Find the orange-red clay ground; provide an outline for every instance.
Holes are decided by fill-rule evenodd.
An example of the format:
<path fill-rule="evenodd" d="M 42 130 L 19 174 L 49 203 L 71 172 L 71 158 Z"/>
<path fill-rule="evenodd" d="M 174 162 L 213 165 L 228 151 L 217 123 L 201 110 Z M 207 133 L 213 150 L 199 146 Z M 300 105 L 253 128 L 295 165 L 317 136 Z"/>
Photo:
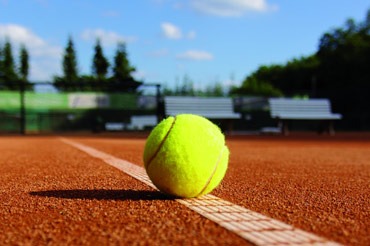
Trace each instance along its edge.
<path fill-rule="evenodd" d="M 178 203 L 116 169 L 64 143 L 56 136 L 1 136 L 0 141 L 0 245 L 126 245 L 130 244 L 141 245 L 248 245 L 247 241 L 222 228 Z M 227 137 L 227 143 L 231 152 L 228 172 L 222 183 L 212 194 L 226 200 L 315 234 L 346 245 L 370 245 L 370 134 L 338 134 L 334 137 L 316 136 L 312 134 L 285 136 L 247 136 Z M 145 142 L 145 137 L 107 135 L 109 136 L 91 135 L 93 136 L 65 136 L 68 138 L 142 166 L 142 154 Z"/>

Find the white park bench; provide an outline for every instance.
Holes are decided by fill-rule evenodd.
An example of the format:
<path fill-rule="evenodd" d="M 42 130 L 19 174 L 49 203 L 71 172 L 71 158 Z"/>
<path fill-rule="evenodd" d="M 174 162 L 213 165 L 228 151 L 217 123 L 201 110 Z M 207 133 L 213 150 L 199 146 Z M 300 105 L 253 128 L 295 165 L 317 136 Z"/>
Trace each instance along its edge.
<path fill-rule="evenodd" d="M 179 96 L 165 96 L 164 99 L 165 113 L 166 117 L 169 116 L 175 116 L 179 114 L 194 114 L 202 116 L 211 120 L 216 119 L 223 120 L 228 122 L 228 130 L 231 131 L 232 129 L 232 121 L 241 118 L 240 114 L 234 112 L 233 102 L 231 98 L 219 97 L 201 97 Z"/>
<path fill-rule="evenodd" d="M 329 99 L 299 99 L 277 98 L 269 98 L 270 113 L 271 117 L 278 120 L 278 127 L 284 134 L 288 134 L 289 132 L 287 121 L 296 120 L 314 120 L 321 121 L 326 123 L 326 129 L 330 135 L 334 135 L 333 121 L 338 120 L 342 118 L 342 114 L 332 113 L 331 110 L 331 105 Z"/>

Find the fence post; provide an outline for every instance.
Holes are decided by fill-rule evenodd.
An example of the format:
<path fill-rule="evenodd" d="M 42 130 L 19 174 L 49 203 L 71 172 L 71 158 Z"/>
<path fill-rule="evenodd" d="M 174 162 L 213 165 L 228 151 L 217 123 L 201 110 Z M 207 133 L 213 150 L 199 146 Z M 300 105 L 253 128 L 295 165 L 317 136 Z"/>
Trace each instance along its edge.
<path fill-rule="evenodd" d="M 23 82 L 21 82 L 19 83 L 20 87 L 20 134 L 25 135 L 26 133 L 26 120 L 25 113 L 26 115 L 25 102 L 25 86 Z"/>
<path fill-rule="evenodd" d="M 157 107 L 156 111 L 157 115 L 157 124 L 161 121 L 163 116 L 162 117 L 161 108 L 161 96 L 160 87 L 161 85 L 159 84 L 154 85 L 156 86 L 156 99 Z"/>

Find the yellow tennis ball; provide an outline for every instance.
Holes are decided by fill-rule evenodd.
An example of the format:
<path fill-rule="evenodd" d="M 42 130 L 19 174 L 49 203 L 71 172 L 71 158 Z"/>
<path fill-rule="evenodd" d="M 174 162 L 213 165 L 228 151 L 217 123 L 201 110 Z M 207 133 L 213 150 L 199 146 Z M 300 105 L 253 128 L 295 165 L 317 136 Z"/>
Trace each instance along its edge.
<path fill-rule="evenodd" d="M 161 122 L 153 129 L 148 138 L 145 146 L 144 155 L 144 163 L 146 171 L 155 186 L 162 192 L 179 197 L 189 198 L 201 196 L 210 192 L 219 185 L 225 175 L 228 165 L 229 151 L 225 143 L 225 137 L 217 126 L 207 119 L 200 116 L 188 114 L 182 114 L 175 117 L 169 117 Z"/>

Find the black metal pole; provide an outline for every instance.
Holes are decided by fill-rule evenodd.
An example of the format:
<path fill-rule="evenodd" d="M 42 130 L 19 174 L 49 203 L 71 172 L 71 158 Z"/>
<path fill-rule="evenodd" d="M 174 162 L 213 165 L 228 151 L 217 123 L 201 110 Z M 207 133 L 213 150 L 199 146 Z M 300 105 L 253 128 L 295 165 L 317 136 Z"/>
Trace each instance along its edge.
<path fill-rule="evenodd" d="M 157 123 L 158 123 L 162 120 L 161 105 L 161 101 L 160 86 L 161 86 L 160 84 L 156 84 L 156 94 L 157 110 Z"/>
<path fill-rule="evenodd" d="M 161 84 L 157 83 L 145 83 L 147 84 L 142 84 L 142 86 L 149 87 L 156 87 L 156 102 L 157 106 L 156 109 L 157 123 L 158 123 L 163 119 L 164 115 L 162 108 L 161 97 Z"/>
<path fill-rule="evenodd" d="M 26 133 L 26 121 L 25 112 L 26 114 L 25 105 L 25 90 L 24 83 L 22 82 L 19 83 L 20 87 L 20 134 L 25 135 Z"/>

